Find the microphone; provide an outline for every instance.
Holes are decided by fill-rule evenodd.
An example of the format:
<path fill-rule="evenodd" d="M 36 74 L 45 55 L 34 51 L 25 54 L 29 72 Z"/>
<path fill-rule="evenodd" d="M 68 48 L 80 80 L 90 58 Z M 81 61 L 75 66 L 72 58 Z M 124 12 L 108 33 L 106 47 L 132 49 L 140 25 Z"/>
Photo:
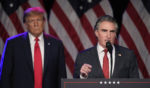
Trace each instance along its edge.
<path fill-rule="evenodd" d="M 106 43 L 106 47 L 108 50 L 110 54 L 112 54 L 112 50 L 113 48 L 110 42 L 111 41 L 107 41 Z"/>
<path fill-rule="evenodd" d="M 106 43 L 106 47 L 110 54 L 111 59 L 110 57 L 111 60 L 111 64 L 110 75 L 110 79 L 112 75 L 112 61 L 113 63 L 112 58 L 112 50 L 113 48 L 110 42 L 111 41 L 107 41 Z"/>

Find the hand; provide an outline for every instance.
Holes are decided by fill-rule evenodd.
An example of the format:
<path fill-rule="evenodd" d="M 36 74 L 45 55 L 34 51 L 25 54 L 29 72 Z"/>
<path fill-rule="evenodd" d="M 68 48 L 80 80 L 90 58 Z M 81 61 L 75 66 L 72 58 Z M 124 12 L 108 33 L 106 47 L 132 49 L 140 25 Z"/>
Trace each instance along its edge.
<path fill-rule="evenodd" d="M 91 73 L 92 65 L 88 64 L 83 64 L 80 70 L 80 74 L 84 77 L 87 77 L 89 73 L 90 71 Z"/>

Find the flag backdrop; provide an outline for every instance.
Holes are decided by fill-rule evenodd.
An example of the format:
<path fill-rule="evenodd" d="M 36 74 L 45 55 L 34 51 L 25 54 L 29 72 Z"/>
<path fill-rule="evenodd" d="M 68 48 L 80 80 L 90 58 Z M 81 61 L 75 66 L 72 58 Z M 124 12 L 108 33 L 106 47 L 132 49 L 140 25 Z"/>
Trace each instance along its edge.
<path fill-rule="evenodd" d="M 67 75 L 68 78 L 72 78 L 75 60 L 78 53 L 83 50 L 93 46 L 96 45 L 97 40 L 96 39 L 93 29 L 96 21 L 98 17 L 99 17 L 106 14 L 109 15 L 114 16 L 119 24 L 118 40 L 118 44 L 129 48 L 133 50 L 134 50 L 135 53 L 137 57 L 139 68 L 139 70 L 141 78 L 150 78 L 150 22 L 150 1 L 148 0 L 92 0 L 1 0 L 0 5 L 0 56 L 1 58 L 5 42 L 8 37 L 27 31 L 24 26 L 22 20 L 22 18 L 24 10 L 30 7 L 40 6 L 46 10 L 46 12 L 45 16 L 47 19 L 44 32 L 45 31 L 47 33 L 57 37 L 58 38 L 63 42 L 65 50 L 66 61 Z"/>

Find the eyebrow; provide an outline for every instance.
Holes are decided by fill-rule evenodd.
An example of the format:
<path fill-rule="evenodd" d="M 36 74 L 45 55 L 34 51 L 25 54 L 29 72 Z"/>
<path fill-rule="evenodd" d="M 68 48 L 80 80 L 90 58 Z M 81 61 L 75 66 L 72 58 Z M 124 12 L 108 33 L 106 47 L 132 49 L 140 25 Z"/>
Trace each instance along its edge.
<path fill-rule="evenodd" d="M 114 30 L 109 31 L 111 32 L 116 32 L 115 28 Z"/>
<path fill-rule="evenodd" d="M 112 29 L 114 30 L 110 30 L 110 32 L 116 32 L 116 29 Z M 103 31 L 109 31 L 106 29 L 100 29 Z"/>

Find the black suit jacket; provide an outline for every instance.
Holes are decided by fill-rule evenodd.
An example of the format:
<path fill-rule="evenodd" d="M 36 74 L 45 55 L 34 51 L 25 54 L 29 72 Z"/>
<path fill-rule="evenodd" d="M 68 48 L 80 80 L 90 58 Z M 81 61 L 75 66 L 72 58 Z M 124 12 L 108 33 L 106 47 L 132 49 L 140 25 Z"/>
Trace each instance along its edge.
<path fill-rule="evenodd" d="M 10 38 L 6 42 L 2 58 L 2 64 L 3 64 L 1 80 L 2 84 L 1 83 L 1 88 L 34 88 L 34 75 L 33 66 L 32 57 L 28 33 L 26 32 Z M 60 84 L 61 78 L 66 78 L 66 73 L 64 55 L 64 51 L 62 43 L 58 40 L 48 35 L 44 34 L 44 61 L 43 80 L 43 88 L 60 88 Z"/>
<path fill-rule="evenodd" d="M 113 74 L 111 78 L 139 78 L 139 75 L 137 63 L 135 54 L 130 50 L 126 48 L 120 46 L 116 46 L 115 44 L 115 63 L 114 70 Z M 97 47 L 96 46 L 79 53 L 78 55 L 75 62 L 74 77 L 75 78 L 79 78 L 80 76 L 80 72 L 81 66 L 85 63 L 92 65 L 92 71 L 89 73 L 88 78 L 104 78 L 104 76 L 99 60 L 97 51 Z"/>

